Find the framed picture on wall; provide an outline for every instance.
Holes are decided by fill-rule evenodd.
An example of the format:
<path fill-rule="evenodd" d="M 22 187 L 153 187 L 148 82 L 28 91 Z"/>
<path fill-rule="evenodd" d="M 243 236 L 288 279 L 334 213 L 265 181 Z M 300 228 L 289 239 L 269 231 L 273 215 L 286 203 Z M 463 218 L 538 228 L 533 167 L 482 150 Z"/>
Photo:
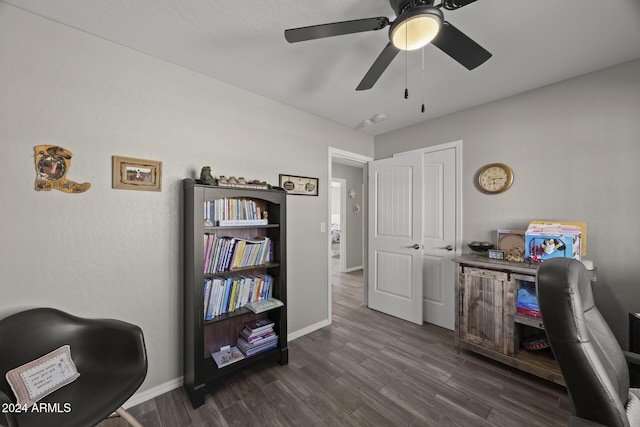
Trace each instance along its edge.
<path fill-rule="evenodd" d="M 161 191 L 161 175 L 162 161 L 157 161 L 117 156 L 113 156 L 113 177 L 112 188 L 117 189 L 137 190 L 146 191 Z"/>
<path fill-rule="evenodd" d="M 318 178 L 317 178 L 316 178 L 279 174 L 279 185 L 289 194 L 299 195 L 318 196 Z"/>

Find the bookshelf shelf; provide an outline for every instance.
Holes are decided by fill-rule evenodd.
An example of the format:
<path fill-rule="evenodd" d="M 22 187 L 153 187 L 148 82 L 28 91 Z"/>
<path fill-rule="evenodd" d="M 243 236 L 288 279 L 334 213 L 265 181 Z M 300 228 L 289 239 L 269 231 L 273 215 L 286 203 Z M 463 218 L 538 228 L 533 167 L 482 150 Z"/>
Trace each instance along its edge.
<path fill-rule="evenodd" d="M 210 320 L 205 320 L 204 325 L 208 325 L 227 320 L 228 319 L 239 316 L 243 316 L 249 314 L 256 314 L 252 312 L 252 311 L 245 307 L 242 307 L 230 312 L 219 315 L 215 317 Z M 278 307 L 270 311 L 268 312 L 277 310 L 284 308 L 285 307 Z"/>
<path fill-rule="evenodd" d="M 205 395 L 214 391 L 217 386 L 259 363 L 277 362 L 283 365 L 288 363 L 286 279 L 286 191 L 211 186 L 198 184 L 193 179 L 185 179 L 183 183 L 184 304 L 184 386 L 194 408 L 204 405 Z M 240 333 L 247 323 L 268 319 L 273 324 L 276 346 L 219 368 L 211 355 L 225 346 L 235 346 Z M 271 296 L 283 302 L 283 306 L 256 314 L 245 306 L 248 302 L 261 300 Z M 216 225 L 223 217 L 227 221 L 242 223 L 231 225 Z M 239 263 L 231 268 L 237 250 Z M 247 216 L 234 217 L 238 211 Z M 224 212 L 225 206 L 235 213 Z M 253 218 L 259 218 L 262 223 L 258 224 Z M 275 341 L 271 336 L 270 346 Z M 247 349 L 249 354 L 256 349 Z"/>
<path fill-rule="evenodd" d="M 208 273 L 204 274 L 204 278 L 209 278 L 235 274 L 245 272 L 253 271 L 263 269 L 267 269 L 280 268 L 280 263 L 276 262 L 270 262 L 266 264 L 255 265 L 257 266 L 240 267 L 229 270 L 219 272 L 215 273 Z"/>
<path fill-rule="evenodd" d="M 278 224 L 268 224 L 266 225 L 256 225 L 236 226 L 238 225 L 230 226 L 204 226 L 203 228 L 205 232 L 209 231 L 230 230 L 236 230 L 259 229 L 278 228 L 281 226 Z"/>

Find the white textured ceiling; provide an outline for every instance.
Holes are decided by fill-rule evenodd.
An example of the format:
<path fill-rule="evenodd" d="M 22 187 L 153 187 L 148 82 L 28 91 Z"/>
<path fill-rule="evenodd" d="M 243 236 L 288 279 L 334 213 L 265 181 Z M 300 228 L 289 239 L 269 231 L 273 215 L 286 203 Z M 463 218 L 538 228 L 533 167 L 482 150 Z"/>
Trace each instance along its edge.
<path fill-rule="evenodd" d="M 395 18 L 387 0 L 99 0 L 0 0 L 50 19 L 198 72 L 355 129 L 376 135 L 640 57 L 640 0 L 634 0 L 480 0 L 456 11 L 444 11 L 446 19 L 494 55 L 487 62 L 470 72 L 433 46 L 424 48 L 425 73 L 423 82 L 421 50 L 399 54 L 371 90 L 356 92 L 355 88 L 388 41 L 388 29 L 290 44 L 283 37 L 284 29 L 376 16 Z M 362 128 L 359 124 L 381 113 L 386 114 L 387 120 Z M 405 78 L 408 82 L 409 99 L 404 99 Z M 419 111 L 424 98 L 425 114 Z"/>

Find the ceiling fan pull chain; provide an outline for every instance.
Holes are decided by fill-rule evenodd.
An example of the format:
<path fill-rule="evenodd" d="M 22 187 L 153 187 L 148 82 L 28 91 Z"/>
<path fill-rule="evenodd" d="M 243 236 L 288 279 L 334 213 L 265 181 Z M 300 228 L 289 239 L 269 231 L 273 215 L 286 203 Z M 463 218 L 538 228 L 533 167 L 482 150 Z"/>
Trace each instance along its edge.
<path fill-rule="evenodd" d="M 408 52 L 409 51 L 405 50 L 405 86 L 404 99 L 408 99 L 409 95 L 408 90 Z M 405 28 L 405 45 L 409 44 L 408 43 L 408 25 L 406 25 Z"/>
<path fill-rule="evenodd" d="M 425 111 L 424 97 L 425 89 L 425 82 L 424 78 L 425 74 L 424 59 L 424 47 L 422 47 L 422 77 L 422 101 L 421 112 L 424 113 Z"/>

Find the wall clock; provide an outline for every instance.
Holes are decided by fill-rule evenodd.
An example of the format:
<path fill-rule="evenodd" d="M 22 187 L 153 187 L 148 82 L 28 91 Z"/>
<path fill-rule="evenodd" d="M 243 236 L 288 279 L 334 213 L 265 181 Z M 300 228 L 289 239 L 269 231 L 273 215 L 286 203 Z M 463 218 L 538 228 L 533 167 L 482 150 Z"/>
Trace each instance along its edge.
<path fill-rule="evenodd" d="M 512 169 L 505 164 L 499 163 L 493 163 L 484 166 L 479 171 L 477 177 L 477 185 L 482 192 L 489 194 L 499 194 L 509 189 L 513 182 L 514 175 Z"/>

